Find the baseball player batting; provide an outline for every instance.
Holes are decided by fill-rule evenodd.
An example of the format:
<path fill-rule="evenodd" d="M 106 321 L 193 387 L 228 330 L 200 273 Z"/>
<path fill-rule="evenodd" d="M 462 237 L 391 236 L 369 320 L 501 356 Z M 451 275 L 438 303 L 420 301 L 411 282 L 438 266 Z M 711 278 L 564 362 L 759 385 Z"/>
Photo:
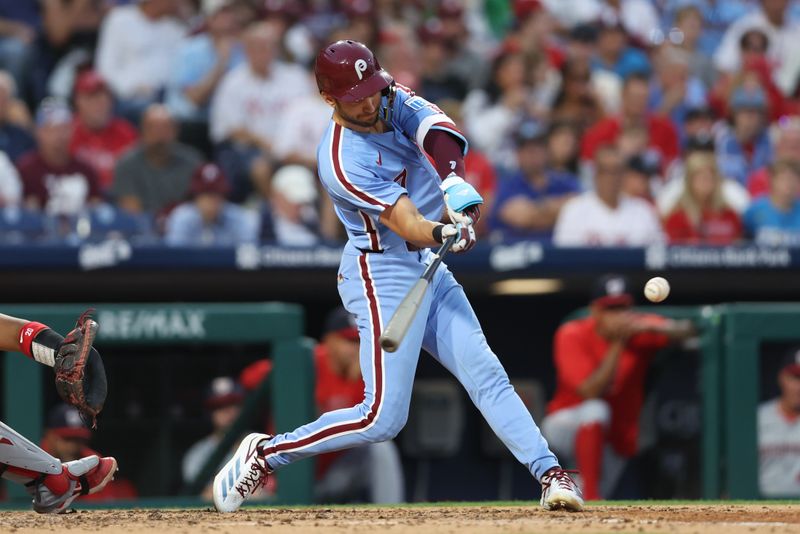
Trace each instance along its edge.
<path fill-rule="evenodd" d="M 102 408 L 106 394 L 106 380 L 102 360 L 92 344 L 98 325 L 85 314 L 79 319 L 76 328 L 63 337 L 43 324 L 0 314 L 0 351 L 19 351 L 38 362 L 53 368 L 56 374 L 56 387 L 65 401 L 76 406 L 87 420 L 93 420 Z M 0 477 L 21 483 L 32 497 L 34 510 L 41 513 L 60 513 L 66 511 L 72 502 L 80 496 L 99 492 L 112 480 L 117 469 L 117 461 L 112 457 L 89 456 L 64 464 L 0 421 Z"/>
<path fill-rule="evenodd" d="M 379 339 L 389 319 L 435 257 L 431 250 L 454 237 L 451 252 L 468 252 L 477 241 L 472 225 L 480 217 L 481 196 L 462 179 L 467 142 L 451 120 L 432 104 L 396 83 L 368 48 L 360 43 L 347 40 L 329 44 L 316 55 L 315 72 L 320 94 L 334 109 L 332 120 L 317 149 L 318 173 L 348 234 L 338 274 L 338 288 L 344 307 L 356 317 L 360 338 L 360 364 L 365 386 L 364 400 L 356 406 L 323 414 L 319 419 L 293 431 L 275 436 L 254 433 L 246 437 L 233 457 L 216 476 L 213 488 L 214 504 L 219 512 L 233 512 L 265 482 L 269 473 L 304 457 L 394 438 L 406 423 L 416 366 L 421 347 L 446 367 L 460 382 L 501 440 L 542 485 L 541 505 L 546 509 L 582 510 L 584 500 L 568 472 L 562 469 L 520 398 L 516 394 L 501 363 L 488 346 L 479 323 L 460 285 L 443 262 L 435 271 L 406 332 L 393 354 L 383 351 Z M 438 223 L 446 208 L 451 224 Z"/>

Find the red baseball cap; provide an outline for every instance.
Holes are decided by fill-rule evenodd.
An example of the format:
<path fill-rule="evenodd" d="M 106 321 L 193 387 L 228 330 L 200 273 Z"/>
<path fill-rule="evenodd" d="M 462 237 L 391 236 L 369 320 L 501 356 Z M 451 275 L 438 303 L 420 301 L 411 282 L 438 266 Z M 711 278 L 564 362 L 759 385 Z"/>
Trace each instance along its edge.
<path fill-rule="evenodd" d="M 385 89 L 393 83 L 393 77 L 381 67 L 379 62 L 370 49 L 363 44 L 352 40 L 340 40 L 321 49 L 316 58 L 314 70 L 319 90 L 328 94 L 334 98 L 346 102 L 355 102 Z"/>
<path fill-rule="evenodd" d="M 540 0 L 515 0 L 513 8 L 517 19 L 522 20 L 535 13 L 536 13 L 542 9 L 542 5 Z"/>
<path fill-rule="evenodd" d="M 230 186 L 226 177 L 223 173 L 219 166 L 213 163 L 203 163 L 194 172 L 190 183 L 189 192 L 191 197 L 206 193 L 217 194 L 223 196 L 227 196 L 230 191 Z"/>
<path fill-rule="evenodd" d="M 613 274 L 601 277 L 596 283 L 593 292 L 591 304 L 603 308 L 621 308 L 633 306 L 634 300 L 629 288 L 628 280 L 622 276 Z"/>
<path fill-rule="evenodd" d="M 324 329 L 324 335 L 332 333 L 339 335 L 351 341 L 359 341 L 359 333 L 354 316 L 341 306 L 329 313 L 326 319 Z"/>
<path fill-rule="evenodd" d="M 242 386 L 231 377 L 224 376 L 213 379 L 206 392 L 204 403 L 205 408 L 210 411 L 229 406 L 241 404 L 244 400 L 244 390 Z"/>
<path fill-rule="evenodd" d="M 464 6 L 462 0 L 442 0 L 437 11 L 437 17 L 441 19 L 452 18 L 462 18 L 464 11 Z"/>
<path fill-rule="evenodd" d="M 785 356 L 782 363 L 781 372 L 786 372 L 794 376 L 800 377 L 800 348 L 792 351 Z"/>
<path fill-rule="evenodd" d="M 79 75 L 75 84 L 75 94 L 81 94 L 94 93 L 102 90 L 107 91 L 108 87 L 105 81 L 97 71 L 93 70 L 86 70 Z"/>

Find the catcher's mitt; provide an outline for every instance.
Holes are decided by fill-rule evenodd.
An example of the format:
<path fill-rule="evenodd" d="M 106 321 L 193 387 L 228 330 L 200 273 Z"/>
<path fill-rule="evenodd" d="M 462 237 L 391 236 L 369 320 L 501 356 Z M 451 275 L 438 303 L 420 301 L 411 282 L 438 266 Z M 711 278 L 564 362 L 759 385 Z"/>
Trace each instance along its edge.
<path fill-rule="evenodd" d="M 104 367 L 101 357 L 92 344 L 99 327 L 98 323 L 90 317 L 91 309 L 83 313 L 78 320 L 75 328 L 67 334 L 57 352 L 54 365 L 56 389 L 64 401 L 78 408 L 83 418 L 92 428 L 96 428 L 96 419 L 103 407 L 107 393 L 107 381 Z"/>

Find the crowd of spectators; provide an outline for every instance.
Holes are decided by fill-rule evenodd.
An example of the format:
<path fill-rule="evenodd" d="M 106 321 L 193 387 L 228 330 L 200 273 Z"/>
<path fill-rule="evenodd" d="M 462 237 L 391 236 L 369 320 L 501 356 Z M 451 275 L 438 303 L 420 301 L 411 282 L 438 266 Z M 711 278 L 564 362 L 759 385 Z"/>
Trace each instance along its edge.
<path fill-rule="evenodd" d="M 478 231 L 487 238 L 551 240 L 558 246 L 643 246 L 659 242 L 724 245 L 750 239 L 768 245 L 800 245 L 800 55 L 800 2 L 787 0 L 43 0 L 38 2 L 0 1 L 0 241 L 8 242 L 103 239 L 113 236 L 178 245 L 222 245 L 261 241 L 300 246 L 345 239 L 331 204 L 314 179 L 316 146 L 333 112 L 319 97 L 312 71 L 317 49 L 334 39 L 354 39 L 369 45 L 396 80 L 442 108 L 459 122 L 471 145 L 465 176 L 484 195 L 488 214 Z"/>

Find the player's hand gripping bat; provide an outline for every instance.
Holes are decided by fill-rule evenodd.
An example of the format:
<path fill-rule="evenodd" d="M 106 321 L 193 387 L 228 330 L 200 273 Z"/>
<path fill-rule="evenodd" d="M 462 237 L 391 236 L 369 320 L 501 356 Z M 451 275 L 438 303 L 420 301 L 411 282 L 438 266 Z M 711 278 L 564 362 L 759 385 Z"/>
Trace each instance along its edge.
<path fill-rule="evenodd" d="M 415 316 L 433 276 L 446 255 L 459 237 L 459 234 L 453 234 L 444 241 L 437 252 L 432 262 L 428 265 L 418 281 L 411 288 L 398 307 L 380 337 L 381 347 L 388 352 L 395 352 L 404 338 Z"/>

